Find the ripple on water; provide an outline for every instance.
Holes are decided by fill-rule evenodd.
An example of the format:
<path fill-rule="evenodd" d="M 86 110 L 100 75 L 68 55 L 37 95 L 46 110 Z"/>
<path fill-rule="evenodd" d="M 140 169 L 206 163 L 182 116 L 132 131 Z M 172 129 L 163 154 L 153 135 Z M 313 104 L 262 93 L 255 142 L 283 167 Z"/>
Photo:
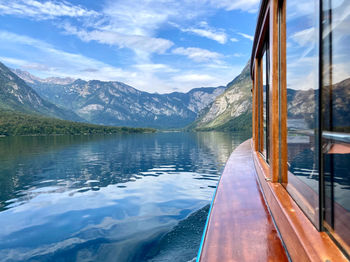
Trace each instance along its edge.
<path fill-rule="evenodd" d="M 228 145 L 232 145 L 232 135 L 222 134 L 213 135 L 184 133 L 160 133 L 93 137 L 17 138 L 4 144 L 0 141 L 0 224 L 5 225 L 0 232 L 0 256 L 6 260 L 38 260 L 115 261 L 117 256 L 119 261 L 175 261 L 191 261 L 196 255 L 208 211 L 204 208 L 210 201 L 224 164 L 229 155 Z"/>

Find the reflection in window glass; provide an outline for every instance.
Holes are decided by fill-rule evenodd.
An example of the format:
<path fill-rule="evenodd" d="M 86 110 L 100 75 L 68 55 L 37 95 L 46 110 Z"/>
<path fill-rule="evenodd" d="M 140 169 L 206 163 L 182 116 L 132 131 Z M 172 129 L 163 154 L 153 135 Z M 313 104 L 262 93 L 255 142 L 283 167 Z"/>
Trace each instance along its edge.
<path fill-rule="evenodd" d="M 319 179 L 318 164 L 318 92 L 318 35 L 318 11 L 316 10 L 317 4 L 313 1 L 309 1 L 301 3 L 299 0 L 287 0 L 287 97 L 288 117 L 287 121 L 288 135 L 287 141 L 288 145 L 288 169 L 289 169 L 287 189 L 292 196 L 310 219 L 317 227 L 319 226 L 318 211 L 318 183 Z"/>
<path fill-rule="evenodd" d="M 267 125 L 267 120 L 266 105 L 267 107 L 266 100 L 266 50 L 263 55 L 261 64 L 263 69 L 263 141 L 264 139 L 263 146 L 263 150 L 262 152 L 265 157 L 266 160 L 267 158 L 266 151 L 267 145 L 267 141 L 266 137 L 267 131 L 266 133 Z"/>
<path fill-rule="evenodd" d="M 262 88 L 263 93 L 262 96 L 262 100 L 263 98 L 261 110 L 262 112 L 262 117 L 263 139 L 263 146 L 259 148 L 261 148 L 261 152 L 265 158 L 266 162 L 269 162 L 269 124 L 268 126 L 269 120 L 269 66 L 269 55 L 268 40 L 266 40 L 263 55 L 261 59 L 260 65 L 262 68 L 262 81 L 263 79 Z"/>
<path fill-rule="evenodd" d="M 263 102 L 262 99 L 261 92 L 261 88 L 262 82 L 261 84 L 262 65 L 262 61 L 260 60 L 259 59 L 258 68 L 259 66 L 258 75 L 259 73 L 258 78 L 258 149 L 261 153 L 263 150 L 263 141 L 264 143 L 262 136 L 262 124 L 263 120 L 262 115 L 263 107 L 261 106 Z"/>
<path fill-rule="evenodd" d="M 322 152 L 325 182 L 325 226 L 332 231 L 334 230 L 336 239 L 340 240 L 344 247 L 350 253 L 350 157 L 350 43 L 350 1 L 336 1 L 324 0 L 322 14 L 322 66 Z"/>

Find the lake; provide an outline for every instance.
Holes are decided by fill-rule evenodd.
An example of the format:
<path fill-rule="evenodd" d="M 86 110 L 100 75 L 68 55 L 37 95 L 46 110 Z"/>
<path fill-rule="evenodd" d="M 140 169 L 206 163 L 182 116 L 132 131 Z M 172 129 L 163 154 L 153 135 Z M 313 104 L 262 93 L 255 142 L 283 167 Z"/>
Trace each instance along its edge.
<path fill-rule="evenodd" d="M 0 137 L 0 261 L 157 261 L 192 261 L 196 257 L 212 197 L 225 163 L 234 148 L 252 135 L 248 133 L 226 133 L 214 132 L 193 133 L 171 132 L 148 134 L 128 134 L 95 136 Z"/>

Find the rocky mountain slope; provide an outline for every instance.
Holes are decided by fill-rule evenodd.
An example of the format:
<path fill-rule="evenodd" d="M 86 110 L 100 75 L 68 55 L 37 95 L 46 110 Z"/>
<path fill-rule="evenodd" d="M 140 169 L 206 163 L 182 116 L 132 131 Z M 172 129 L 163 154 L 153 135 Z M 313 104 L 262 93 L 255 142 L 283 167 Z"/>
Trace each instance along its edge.
<path fill-rule="evenodd" d="M 66 83 L 59 82 L 58 79 L 40 79 L 32 76 L 28 73 L 23 71 L 14 70 L 21 77 L 40 95 L 51 102 L 74 112 L 86 121 L 95 124 L 141 127 L 170 128 L 180 128 L 188 125 L 195 120 L 201 110 L 213 102 L 216 97 L 225 91 L 225 87 L 196 88 L 186 93 L 175 92 L 168 94 L 152 94 L 138 90 L 121 82 L 109 82 L 94 80 L 90 81 L 78 80 L 71 82 L 71 79 L 65 79 Z"/>
<path fill-rule="evenodd" d="M 212 104 L 200 113 L 200 117 L 189 127 L 198 130 L 251 130 L 252 120 L 251 114 L 252 112 L 252 97 L 251 92 L 252 84 L 250 76 L 250 64 L 248 63 L 239 76 L 229 83 L 225 92 L 216 98 Z M 319 90 L 301 90 L 287 89 L 288 129 L 309 129 L 317 127 L 317 108 Z M 333 85 L 331 89 L 327 86 L 323 88 L 323 108 L 325 117 L 329 117 L 329 113 L 326 112 L 332 107 L 332 122 L 334 130 L 342 131 L 346 131 L 350 130 L 348 125 L 350 112 L 349 108 L 350 100 L 350 78 L 349 78 Z M 331 120 L 324 119 L 326 122 Z"/>
<path fill-rule="evenodd" d="M 11 69 L 16 75 L 23 79 L 26 83 L 33 84 L 37 84 L 42 83 L 40 84 L 54 85 L 59 84 L 57 85 L 62 85 L 69 84 L 73 83 L 76 79 L 68 77 L 64 78 L 56 77 L 50 77 L 43 79 L 35 76 L 26 71 L 25 71 L 18 69 Z"/>
<path fill-rule="evenodd" d="M 80 118 L 87 122 L 106 125 L 121 125 L 137 127 L 181 128 L 187 125 L 190 129 L 201 130 L 251 130 L 252 97 L 251 92 L 252 84 L 249 71 L 250 67 L 249 62 L 240 74 L 225 87 L 209 88 L 199 88 L 193 89 L 187 93 L 153 94 L 140 91 L 132 87 L 120 82 L 89 81 L 77 80 L 70 78 L 54 78 L 40 79 L 24 71 L 14 70 L 26 83 L 8 70 L 1 63 L 0 70 L 0 108 L 20 108 L 22 112 L 33 111 L 43 114 L 59 116 L 68 120 L 72 117 L 63 114 L 72 111 L 76 113 Z M 288 103 L 288 129 L 296 125 L 300 128 L 313 128 L 315 124 L 315 108 L 319 90 L 299 90 L 287 89 Z M 333 85 L 332 94 L 333 99 L 336 103 L 333 109 L 333 122 L 337 130 L 348 130 L 349 104 L 349 92 L 350 78 Z M 325 98 L 330 95 L 326 86 L 324 90 Z M 53 104 L 66 109 L 63 113 Z M 51 102 L 47 102 L 40 98 L 38 94 Z M 325 104 L 322 108 L 329 108 L 330 104 Z M 32 86 L 36 93 L 27 85 Z M 332 100 L 325 99 L 325 103 Z"/>
<path fill-rule="evenodd" d="M 218 96 L 211 105 L 201 112 L 201 116 L 190 127 L 198 130 L 246 130 L 251 129 L 252 96 L 251 95 L 252 82 L 250 76 L 250 64 L 248 63 L 244 68 L 240 75 L 228 84 L 225 92 Z"/>
<path fill-rule="evenodd" d="M 59 118 L 78 121 L 82 119 L 72 112 L 59 107 L 43 99 L 30 87 L 20 78 L 9 69 L 4 64 L 0 63 L 0 109 L 5 110 L 9 110 L 16 111 L 24 113 L 35 114 L 54 117 Z"/>
<path fill-rule="evenodd" d="M 332 125 L 332 129 L 328 130 L 336 131 L 349 132 L 350 130 L 349 122 L 350 116 L 350 78 L 345 79 L 345 80 L 335 83 L 331 86 L 324 86 L 322 90 L 323 102 L 322 108 L 323 114 L 323 121 L 327 131 L 327 125 Z M 287 96 L 288 101 L 287 105 L 288 113 L 288 129 L 311 129 L 317 127 L 318 123 L 318 108 L 317 108 L 319 93 L 319 89 L 299 90 L 287 89 Z"/>

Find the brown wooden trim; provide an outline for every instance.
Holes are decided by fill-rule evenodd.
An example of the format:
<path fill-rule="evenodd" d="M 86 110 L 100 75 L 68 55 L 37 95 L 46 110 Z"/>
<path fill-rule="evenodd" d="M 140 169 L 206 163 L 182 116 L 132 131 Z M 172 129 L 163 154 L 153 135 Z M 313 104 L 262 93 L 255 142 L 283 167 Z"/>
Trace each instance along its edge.
<path fill-rule="evenodd" d="M 227 162 L 219 183 L 213 203 L 204 239 L 199 261 L 203 262 L 242 261 L 274 261 L 279 262 L 288 261 L 287 255 L 268 209 L 258 182 L 253 160 L 252 151 L 251 140 L 247 140 L 238 147 L 231 155 Z"/>
<path fill-rule="evenodd" d="M 253 78 L 255 65 L 254 64 L 257 52 L 256 51 L 257 47 L 259 42 L 261 42 L 260 35 L 262 30 L 260 29 L 262 28 L 264 23 L 264 19 L 266 15 L 266 11 L 269 1 L 270 0 L 262 0 L 260 5 L 258 18 L 255 32 L 254 36 L 252 52 L 251 59 L 251 78 L 252 76 Z"/>
<path fill-rule="evenodd" d="M 335 215 L 343 221 L 336 221 L 335 223 L 339 225 L 335 225 L 341 229 L 336 231 L 329 225 L 324 220 L 324 226 L 327 230 L 332 236 L 341 246 L 349 255 L 350 253 L 350 247 L 348 243 L 350 236 L 348 225 L 350 217 L 349 213 L 340 213 L 339 211 L 343 211 L 345 210 L 336 210 L 339 209 L 343 209 L 339 204 L 338 206 L 336 202 L 335 205 L 335 212 L 339 213 Z"/>
<path fill-rule="evenodd" d="M 287 134 L 287 93 L 286 72 L 287 68 L 286 67 L 286 1 L 280 1 L 280 36 L 280 97 L 279 95 L 280 103 L 280 146 L 281 144 L 280 151 L 280 174 L 281 180 L 280 182 L 284 183 L 288 183 L 288 167 L 287 163 L 288 159 Z"/>
<path fill-rule="evenodd" d="M 279 49 L 278 10 L 278 0 L 270 0 L 270 10 L 269 12 L 270 16 L 269 31 L 270 59 L 270 76 L 269 101 L 267 101 L 269 104 L 269 141 L 269 145 L 270 153 L 269 162 L 271 169 L 271 176 L 272 182 L 278 182 L 279 180 L 279 114 Z"/>
<path fill-rule="evenodd" d="M 253 138 L 254 144 L 254 149 L 255 151 L 259 151 L 258 136 L 259 136 L 258 117 L 259 117 L 258 110 L 258 99 L 259 95 L 258 90 L 259 90 L 258 83 L 259 85 L 258 76 L 258 63 L 256 58 L 255 61 L 254 81 L 253 98 L 253 120 L 254 134 Z"/>
<path fill-rule="evenodd" d="M 255 59 L 256 58 L 261 58 L 263 54 L 264 48 L 265 39 L 267 34 L 267 32 L 269 29 L 269 21 L 270 17 L 269 12 L 270 5 L 271 4 L 267 3 L 266 10 L 266 12 L 263 17 L 262 21 L 261 30 L 257 39 L 257 43 L 255 49 L 253 50 Z"/>
<path fill-rule="evenodd" d="M 265 2 L 265 14 L 260 13 L 260 31 L 255 32 L 260 36 L 256 36 L 256 42 L 253 51 L 254 57 L 254 79 L 257 79 L 257 75 L 255 72 L 258 69 L 259 74 L 257 83 L 262 83 L 262 75 L 264 69 L 260 67 L 264 41 L 267 33 L 269 33 L 270 59 L 270 80 L 269 107 L 269 142 L 269 163 L 271 167 L 271 177 L 273 182 L 288 182 L 287 169 L 287 103 L 286 80 L 286 53 L 285 10 L 285 1 L 273 0 Z M 257 101 L 259 105 L 258 123 L 260 128 L 259 136 L 253 139 L 260 138 L 259 146 L 257 151 L 263 152 L 263 135 L 262 122 L 263 117 L 260 112 L 263 112 L 262 91 L 260 89 Z M 279 15 L 281 15 L 281 34 L 279 37 Z M 258 63 L 258 68 L 255 64 Z"/>
<path fill-rule="evenodd" d="M 252 139 L 255 140 L 257 132 L 256 133 L 256 128 L 255 113 L 256 115 L 255 105 L 256 101 L 255 103 L 256 88 L 255 86 L 256 82 L 253 78 L 252 80 L 252 111 Z"/>
<path fill-rule="evenodd" d="M 258 95 L 256 100 L 257 104 L 257 113 L 258 117 L 257 121 L 258 125 L 258 136 L 256 137 L 258 140 L 258 144 L 257 151 L 258 151 L 264 154 L 264 139 L 263 116 L 264 109 L 263 92 L 263 74 L 265 74 L 262 61 L 264 46 L 266 39 L 268 39 L 267 34 L 269 32 L 270 10 L 270 5 L 269 1 L 265 1 L 263 2 L 265 13 L 261 13 L 259 19 L 261 20 L 259 26 L 261 30 L 255 32 L 258 33 L 258 37 L 256 36 L 255 42 L 253 50 L 254 58 L 254 72 L 253 70 L 254 80 L 258 79 L 257 80 L 257 89 Z M 266 123 L 267 125 L 270 123 Z M 267 143 L 270 141 L 266 141 Z"/>
<path fill-rule="evenodd" d="M 257 151 L 263 152 L 264 144 L 264 139 L 263 115 L 263 70 L 262 66 L 261 59 L 258 59 L 258 117 L 259 123 L 258 121 L 259 129 L 259 135 L 258 139 L 259 145 L 259 150 Z"/>
<path fill-rule="evenodd" d="M 317 192 L 316 192 L 292 173 L 288 171 L 288 175 L 289 179 L 288 183 L 284 183 L 282 184 L 286 189 L 291 196 L 298 204 L 309 219 L 314 223 L 317 228 L 319 226 L 318 221 L 319 215 L 318 211 L 319 207 L 319 196 Z"/>
<path fill-rule="evenodd" d="M 272 183 L 266 180 L 266 176 L 268 171 L 265 162 L 258 152 L 253 152 L 253 157 L 257 173 L 260 183 L 273 216 L 292 261 L 348 261 L 344 255 L 330 238 L 326 232 L 318 232 L 317 230 L 284 188 L 280 183 Z"/>

